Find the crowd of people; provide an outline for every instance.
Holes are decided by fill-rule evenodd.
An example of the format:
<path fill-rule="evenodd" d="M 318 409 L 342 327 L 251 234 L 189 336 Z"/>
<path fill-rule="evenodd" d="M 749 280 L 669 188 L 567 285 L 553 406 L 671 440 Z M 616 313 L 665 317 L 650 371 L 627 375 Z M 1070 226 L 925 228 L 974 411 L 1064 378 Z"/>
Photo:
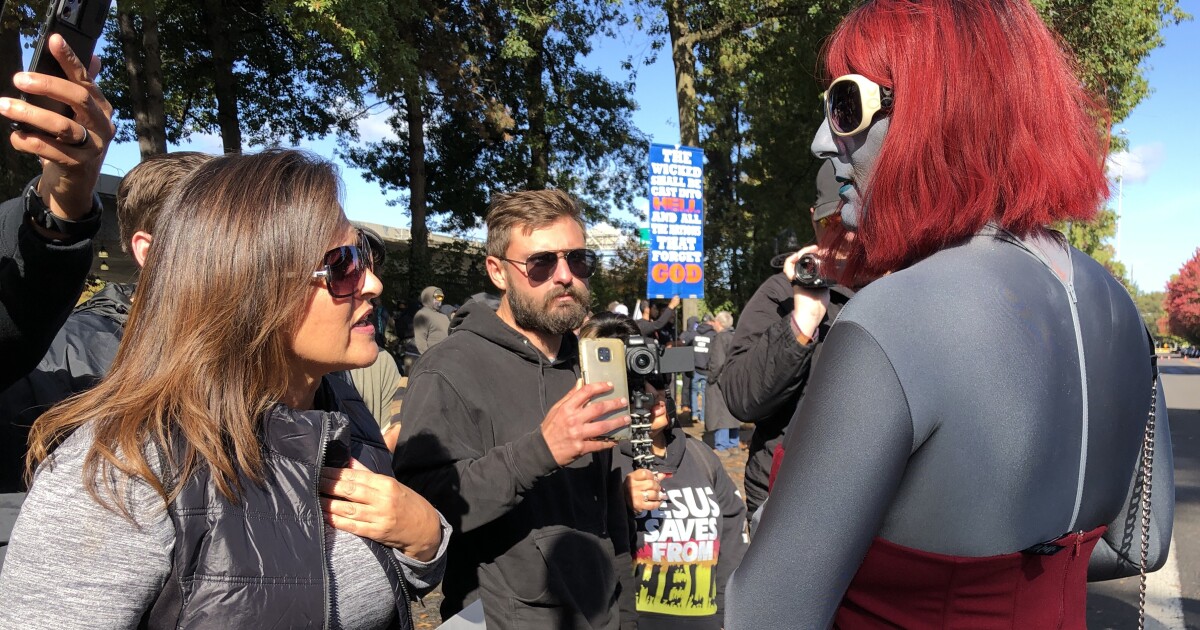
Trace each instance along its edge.
<path fill-rule="evenodd" d="M 576 200 L 558 189 L 495 193 L 486 214 L 486 290 L 453 307 L 434 285 L 384 326 L 376 268 L 387 253 L 377 236 L 350 224 L 339 201 L 337 172 L 328 161 L 296 149 L 218 156 L 176 152 L 144 160 L 121 183 L 116 207 L 122 242 L 142 269 L 136 285 L 113 285 L 75 309 L 103 211 L 92 192 L 114 131 L 111 108 L 84 65 L 57 36 L 50 43 L 68 78 L 20 72 L 13 85 L 71 106 L 69 117 L 14 99 L 0 99 L 0 114 L 24 126 L 9 141 L 42 161 L 42 175 L 0 210 L 0 507 L 18 515 L 0 523 L 0 627 L 234 627 L 411 628 L 413 603 L 440 584 L 444 620 L 479 605 L 487 628 L 1080 628 L 1085 624 L 1086 582 L 1152 571 L 1165 561 L 1173 519 L 1172 443 L 1150 338 L 1122 285 L 1050 226 L 1092 218 L 1106 195 L 1104 110 L 1072 73 L 1072 61 L 1027 0 L 868 0 L 845 18 L 824 49 L 825 117 L 811 145 L 821 164 L 810 214 L 818 242 L 786 255 L 746 305 L 676 325 L 678 299 L 594 308 L 588 282 L 599 266 Z M 691 361 L 679 395 L 673 373 L 649 373 L 630 393 L 581 379 L 579 340 L 604 338 L 690 348 Z M 629 399 L 649 400 L 645 442 L 607 438 L 629 424 Z M 823 260 L 829 283 L 809 284 L 797 271 L 808 254 Z M 682 431 L 683 411 L 705 426 L 711 446 Z M 725 467 L 745 456 L 745 488 L 737 488 Z M 383 328 L 390 328 L 404 350 L 392 356 Z M 743 449 L 742 423 L 754 425 Z"/>

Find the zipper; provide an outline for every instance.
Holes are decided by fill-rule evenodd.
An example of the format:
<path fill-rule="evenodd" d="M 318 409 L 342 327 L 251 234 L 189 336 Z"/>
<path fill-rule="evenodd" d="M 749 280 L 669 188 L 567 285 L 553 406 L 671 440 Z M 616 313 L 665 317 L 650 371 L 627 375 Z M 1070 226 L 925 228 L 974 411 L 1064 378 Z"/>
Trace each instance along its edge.
<path fill-rule="evenodd" d="M 1068 246 L 1067 251 L 1068 268 L 1070 275 L 1064 283 L 1069 300 L 1069 304 L 1075 336 L 1079 366 L 1081 393 L 1081 442 L 1076 497 L 1069 525 L 1068 531 L 1075 530 L 1080 512 L 1086 471 L 1090 421 L 1089 414 L 1089 396 L 1084 345 L 1078 307 L 1078 300 L 1073 283 L 1073 265 L 1071 261 L 1070 250 Z"/>
<path fill-rule="evenodd" d="M 313 486 L 313 496 L 316 501 L 317 510 L 319 517 L 319 542 L 322 571 L 324 597 L 323 602 L 323 623 L 322 628 L 326 630 L 330 629 L 330 584 L 329 568 L 326 563 L 325 524 L 323 516 L 320 512 L 320 469 L 323 465 L 329 437 L 329 420 L 328 415 L 323 414 L 323 420 L 321 426 L 320 444 L 316 464 L 317 468 Z"/>
<path fill-rule="evenodd" d="M 980 233 L 1001 237 L 1000 240 L 1012 244 L 1025 251 L 1043 264 L 1047 269 L 1064 287 L 1068 300 L 1076 343 L 1081 391 L 1081 444 L 1075 503 L 1067 531 L 1075 530 L 1080 512 L 1086 471 L 1090 419 L 1086 362 L 1082 332 L 1078 307 L 1078 300 L 1073 281 L 1073 264 L 1070 244 L 1065 244 L 1063 249 L 1066 255 L 1066 279 L 1059 277 L 1047 256 L 1006 230 L 990 223 Z"/>
<path fill-rule="evenodd" d="M 403 569 L 395 557 L 395 550 L 389 547 L 384 546 L 393 567 L 396 571 L 404 604 L 404 608 L 408 621 L 407 630 L 412 630 L 416 627 L 412 614 L 410 601 L 413 601 L 407 589 L 406 582 Z"/>

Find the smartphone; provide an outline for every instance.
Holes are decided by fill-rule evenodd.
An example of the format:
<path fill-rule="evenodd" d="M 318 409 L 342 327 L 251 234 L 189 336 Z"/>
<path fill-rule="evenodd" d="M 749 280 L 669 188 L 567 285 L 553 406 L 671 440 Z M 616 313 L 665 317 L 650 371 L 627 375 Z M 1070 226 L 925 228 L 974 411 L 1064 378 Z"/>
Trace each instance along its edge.
<path fill-rule="evenodd" d="M 111 0 L 52 0 L 34 49 L 29 71 L 63 78 L 67 78 L 64 70 L 48 49 L 49 36 L 57 33 L 61 36 L 86 68 L 90 62 L 110 11 Z M 40 95 L 22 94 L 23 99 L 33 105 L 73 118 L 73 110 L 64 103 Z"/>
<path fill-rule="evenodd" d="M 612 391 L 592 399 L 589 404 L 628 397 L 628 382 L 626 370 L 625 347 L 623 340 L 612 338 L 580 339 L 580 364 L 585 384 L 611 382 L 613 386 Z M 631 433 L 627 425 L 597 438 L 615 441 L 628 439 Z M 628 406 L 613 411 L 601 417 L 597 421 L 612 419 L 628 414 Z"/>

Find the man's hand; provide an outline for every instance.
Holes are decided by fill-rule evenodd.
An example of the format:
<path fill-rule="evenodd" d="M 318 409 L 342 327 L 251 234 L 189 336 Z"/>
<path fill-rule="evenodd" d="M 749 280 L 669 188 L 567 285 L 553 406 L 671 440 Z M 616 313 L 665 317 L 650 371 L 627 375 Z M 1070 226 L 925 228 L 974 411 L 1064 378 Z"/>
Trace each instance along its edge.
<path fill-rule="evenodd" d="M 596 421 L 608 413 L 628 406 L 628 400 L 624 398 L 588 404 L 592 398 L 613 390 L 612 383 L 595 383 L 587 385 L 578 386 L 557 402 L 550 410 L 541 425 L 542 434 L 556 462 L 560 467 L 565 466 L 586 454 L 612 448 L 616 442 L 595 439 L 629 424 L 629 416 L 624 416 L 602 421 Z"/>
<path fill-rule="evenodd" d="M 441 524 L 436 511 L 428 501 L 390 476 L 374 473 L 357 460 L 352 459 L 350 468 L 322 467 L 320 485 L 322 507 L 328 521 L 334 528 L 366 538 L 394 548 L 419 561 L 426 562 L 435 557 L 441 542 Z"/>
<path fill-rule="evenodd" d="M 805 289 L 793 285 L 793 320 L 800 332 L 811 339 L 825 316 L 830 302 L 829 289 Z M 816 254 L 818 250 L 818 245 L 812 245 L 802 249 L 788 257 L 784 263 L 783 270 L 789 282 L 795 279 L 795 267 L 800 258 L 807 254 Z"/>
<path fill-rule="evenodd" d="M 665 498 L 660 481 L 662 477 L 661 473 L 655 473 L 647 469 L 638 469 L 627 475 L 624 481 L 627 503 L 631 511 L 635 513 L 656 509 L 662 506 Z"/>
<path fill-rule="evenodd" d="M 681 304 L 681 300 L 679 296 L 673 296 L 668 304 L 668 308 L 673 309 L 677 308 Z"/>
<path fill-rule="evenodd" d="M 14 131 L 10 137 L 14 149 L 35 155 L 42 161 L 43 173 L 37 192 L 53 213 L 68 220 L 77 220 L 87 215 L 92 207 L 92 197 L 108 145 L 115 134 L 115 126 L 111 122 L 113 108 L 92 80 L 100 70 L 99 57 L 92 57 L 90 70 L 78 59 L 60 35 L 50 37 L 49 50 L 65 71 L 66 79 L 38 73 L 17 73 L 12 79 L 15 86 L 25 93 L 45 96 L 69 106 L 73 112 L 74 120 L 17 99 L 0 98 L 0 115 L 41 131 Z"/>

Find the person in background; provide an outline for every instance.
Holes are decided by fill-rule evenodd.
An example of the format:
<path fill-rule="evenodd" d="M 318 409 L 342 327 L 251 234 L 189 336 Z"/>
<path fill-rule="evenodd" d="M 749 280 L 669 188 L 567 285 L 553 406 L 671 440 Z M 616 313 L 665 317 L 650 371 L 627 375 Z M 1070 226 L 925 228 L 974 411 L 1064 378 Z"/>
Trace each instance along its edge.
<path fill-rule="evenodd" d="M 823 51 L 825 119 L 811 144 L 815 157 L 833 160 L 841 200 L 841 228 L 857 232 L 836 248 L 844 255 L 841 279 L 853 285 L 873 277 L 842 310 L 822 346 L 820 361 L 789 429 L 784 457 L 754 541 L 728 586 L 726 624 L 730 630 L 795 627 L 828 628 L 1084 628 L 1088 580 L 1139 574 L 1138 540 L 1144 540 L 1148 571 L 1165 563 L 1172 535 L 1174 500 L 1170 427 L 1145 325 L 1126 289 L 1101 265 L 1073 247 L 1050 225 L 1094 219 L 1110 189 L 1103 169 L 1108 148 L 1107 112 L 1077 75 L 1069 53 L 1028 0 L 870 0 L 852 11 L 833 32 Z M 1143 531 L 1136 489 L 1145 486 L 1153 496 Z"/>
<path fill-rule="evenodd" d="M 444 292 L 438 287 L 430 286 L 422 290 L 420 297 L 422 307 L 415 315 L 413 321 L 414 342 L 418 353 L 423 356 L 431 347 L 444 340 L 449 334 L 450 319 L 442 310 L 444 299 Z"/>
<path fill-rule="evenodd" d="M 394 358 L 385 350 L 381 348 L 377 358 L 370 366 L 355 368 L 347 372 L 349 379 L 376 420 L 389 450 L 393 450 L 401 428 L 400 413 L 405 393 L 404 380 Z"/>
<path fill-rule="evenodd" d="M 674 338 L 674 324 L 676 315 L 675 310 L 681 303 L 681 299 L 677 296 L 672 298 L 664 309 L 648 300 L 639 301 L 640 310 L 642 317 L 635 322 L 640 331 L 641 336 L 658 341 L 663 346 Z"/>
<path fill-rule="evenodd" d="M 730 411 L 725 401 L 722 377 L 734 333 L 733 316 L 727 311 L 720 311 L 713 319 L 712 326 L 715 333 L 709 353 L 708 377 L 704 392 L 704 424 L 706 431 L 712 435 L 714 451 L 730 457 L 739 453 L 741 444 L 739 437 L 741 422 Z"/>
<path fill-rule="evenodd" d="M 627 505 L 633 520 L 634 543 L 631 547 L 637 588 L 636 597 L 639 630 L 720 630 L 723 626 L 725 584 L 747 548 L 748 540 L 745 534 L 745 504 L 718 457 L 705 444 L 687 435 L 678 425 L 667 376 L 648 377 L 645 391 L 653 395 L 651 432 L 653 460 L 652 468 L 635 468 L 631 441 L 622 441 L 614 457 L 624 480 Z M 630 318 L 610 313 L 600 313 L 583 327 L 582 338 L 618 338 L 627 341 L 640 331 Z"/>
<path fill-rule="evenodd" d="M 853 290 L 836 284 L 826 291 L 812 291 L 793 284 L 796 264 L 803 255 L 813 253 L 828 266 L 836 264 L 826 234 L 840 222 L 838 190 L 840 186 L 835 177 L 833 164 L 825 159 L 816 176 L 816 199 L 811 211 L 817 246 L 804 248 L 787 256 L 779 265 L 783 269 L 763 282 L 742 310 L 722 373 L 722 392 L 729 409 L 737 419 L 756 425 L 750 437 L 744 481 L 748 512 L 752 516 L 767 499 L 773 457 L 782 447 L 788 426 L 811 378 L 820 346 L 841 309 L 853 295 Z M 852 239 L 853 233 L 842 230 L 843 238 Z"/>
<path fill-rule="evenodd" d="M 26 187 L 23 196 L 0 203 L 0 355 L 0 389 L 6 388 L 37 365 L 76 303 L 92 261 L 92 239 L 100 228 L 102 207 L 94 192 L 109 144 L 115 133 L 111 106 L 92 80 L 100 71 L 99 57 L 80 61 L 60 35 L 50 36 L 48 51 L 63 69 L 66 79 L 38 73 L 15 73 L 12 85 L 25 94 L 45 96 L 71 107 L 70 118 L 15 98 L 0 98 L 0 122 L 7 131 L 9 120 L 25 127 L 8 135 L 13 148 L 40 159 L 43 173 Z"/>
<path fill-rule="evenodd" d="M 689 414 L 690 419 L 692 392 L 692 382 L 694 377 L 694 373 L 689 371 L 681 374 L 681 386 L 679 398 L 682 404 L 678 405 L 677 411 L 681 414 L 685 413 Z M 694 338 L 696 329 L 699 324 L 699 318 L 695 316 L 691 316 L 687 320 L 684 328 L 675 344 L 685 346 L 690 345 Z"/>
<path fill-rule="evenodd" d="M 362 237 L 347 220 L 338 201 L 340 185 L 333 165 L 300 152 L 272 150 L 260 154 L 216 156 L 181 183 L 155 225 L 153 243 L 112 369 L 96 387 L 51 409 L 37 420 L 30 435 L 29 471 L 35 478 L 16 525 L 0 581 L 0 627 L 53 628 L 86 623 L 94 627 L 347 627 L 367 629 L 412 626 L 409 599 L 433 588 L 443 568 L 449 528 L 429 503 L 387 475 L 390 458 L 374 420 L 349 385 L 326 374 L 369 364 L 376 357 L 369 300 L 382 290 Z"/>
<path fill-rule="evenodd" d="M 495 195 L 487 215 L 487 270 L 501 297 L 497 310 L 484 301 L 469 300 L 459 311 L 452 334 L 420 359 L 410 379 L 394 461 L 396 477 L 430 500 L 454 526 L 441 610 L 444 619 L 481 599 L 488 629 L 609 629 L 634 627 L 633 581 L 628 562 L 629 542 L 621 479 L 611 463 L 613 442 L 593 439 L 628 424 L 628 416 L 597 420 L 629 403 L 626 399 L 588 402 L 612 389 L 611 384 L 577 385 L 579 371 L 578 342 L 572 331 L 581 325 L 591 302 L 588 281 L 599 265 L 596 253 L 586 248 L 586 235 L 577 202 L 562 191 L 542 190 Z"/>
<path fill-rule="evenodd" d="M 697 421 L 702 424 L 704 420 L 704 406 L 709 360 L 709 354 L 711 343 L 716 334 L 711 322 L 711 316 L 707 315 L 702 319 L 698 318 L 695 327 L 691 327 L 691 322 L 693 318 L 689 318 L 689 330 L 680 336 L 682 343 L 693 348 L 695 360 L 695 369 L 686 378 L 687 388 L 683 398 L 688 404 L 686 408 L 690 411 L 693 422 Z"/>

